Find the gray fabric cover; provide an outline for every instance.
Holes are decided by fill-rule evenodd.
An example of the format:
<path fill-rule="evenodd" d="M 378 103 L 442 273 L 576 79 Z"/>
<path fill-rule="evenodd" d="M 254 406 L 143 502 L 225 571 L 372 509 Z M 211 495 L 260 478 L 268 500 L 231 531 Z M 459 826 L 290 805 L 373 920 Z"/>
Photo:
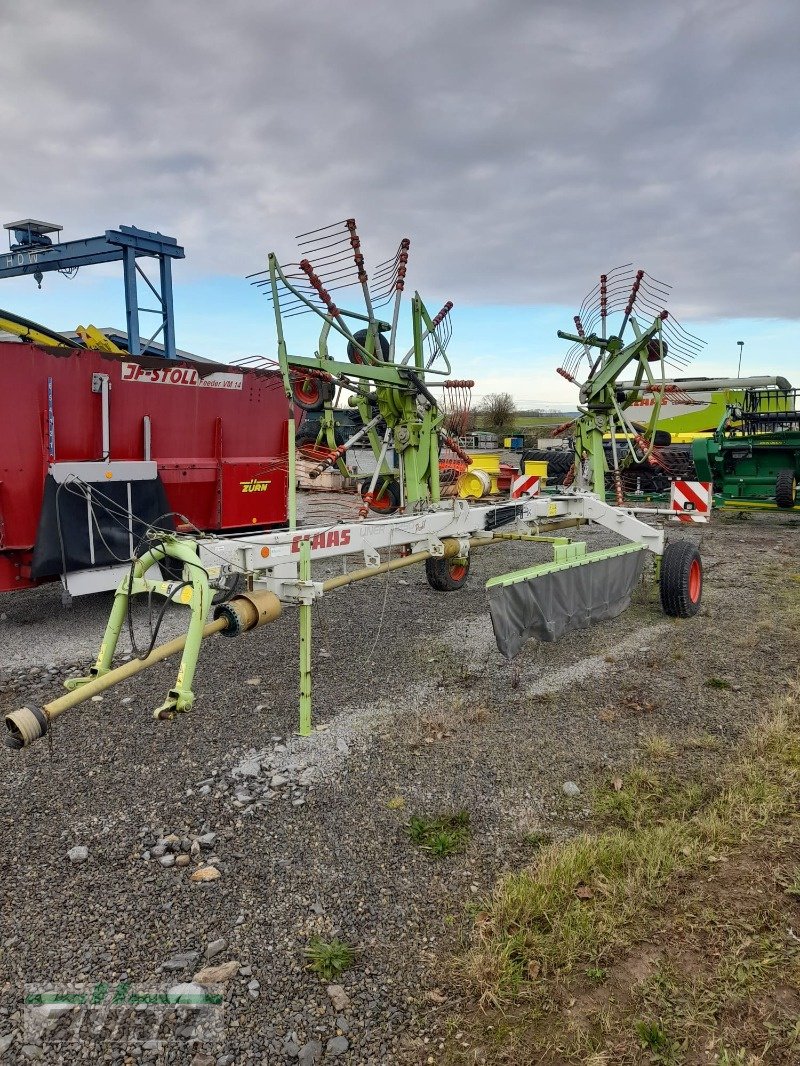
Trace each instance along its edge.
<path fill-rule="evenodd" d="M 584 628 L 595 622 L 616 617 L 629 606 L 632 591 L 643 572 L 645 551 L 631 553 L 595 561 L 508 585 L 491 587 L 488 591 L 491 620 L 499 650 L 508 658 L 515 656 L 530 637 L 537 637 L 543 641 L 554 641 L 567 632 Z"/>

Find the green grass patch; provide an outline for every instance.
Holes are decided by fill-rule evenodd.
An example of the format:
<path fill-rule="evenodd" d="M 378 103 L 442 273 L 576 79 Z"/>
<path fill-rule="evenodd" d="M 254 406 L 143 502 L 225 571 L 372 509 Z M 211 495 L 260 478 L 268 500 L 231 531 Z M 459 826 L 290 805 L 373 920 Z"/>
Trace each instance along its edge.
<path fill-rule="evenodd" d="M 461 810 L 431 818 L 416 815 L 411 817 L 406 827 L 407 834 L 413 843 L 436 858 L 442 858 L 463 849 L 469 840 L 470 830 L 470 817 L 467 811 Z"/>
<path fill-rule="evenodd" d="M 311 939 L 304 952 L 307 961 L 306 969 L 316 974 L 322 979 L 328 981 L 333 981 L 352 965 L 355 960 L 355 953 L 352 947 L 336 938 L 330 941 L 325 941 L 320 936 L 316 936 Z"/>
<path fill-rule="evenodd" d="M 651 1021 L 638 1021 L 635 1025 L 636 1034 L 643 1048 L 656 1052 L 661 1052 L 667 1049 L 669 1043 L 669 1039 L 665 1031 L 661 1022 Z"/>
<path fill-rule="evenodd" d="M 541 830 L 530 830 L 523 835 L 522 840 L 524 844 L 532 849 L 538 849 L 547 844 L 552 843 L 552 834 Z"/>
<path fill-rule="evenodd" d="M 710 677 L 705 680 L 706 687 L 719 690 L 729 690 L 733 686 L 727 681 L 717 677 Z"/>

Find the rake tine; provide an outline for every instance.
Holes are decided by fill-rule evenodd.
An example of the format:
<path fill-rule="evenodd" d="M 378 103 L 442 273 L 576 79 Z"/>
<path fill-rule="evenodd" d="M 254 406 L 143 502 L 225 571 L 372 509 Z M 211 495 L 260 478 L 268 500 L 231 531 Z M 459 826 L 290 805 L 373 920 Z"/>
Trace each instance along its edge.
<path fill-rule="evenodd" d="M 402 238 L 395 257 L 398 263 L 394 285 L 395 299 L 392 318 L 389 348 L 389 361 L 394 362 L 396 346 L 397 331 L 402 294 L 404 290 L 410 244 L 410 239 Z"/>
<path fill-rule="evenodd" d="M 342 220 L 337 222 L 302 233 L 296 236 L 296 240 L 298 241 L 302 238 L 312 236 L 345 225 L 347 220 Z"/>

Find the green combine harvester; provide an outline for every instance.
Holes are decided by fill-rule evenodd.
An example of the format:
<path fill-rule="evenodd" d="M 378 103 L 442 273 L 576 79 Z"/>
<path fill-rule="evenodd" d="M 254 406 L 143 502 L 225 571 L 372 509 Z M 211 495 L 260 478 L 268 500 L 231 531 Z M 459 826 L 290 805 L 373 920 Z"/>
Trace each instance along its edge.
<path fill-rule="evenodd" d="M 699 480 L 713 481 L 715 493 L 722 495 L 725 506 L 792 509 L 797 501 L 797 485 L 800 473 L 800 390 L 793 389 L 785 379 L 776 379 L 775 387 L 746 389 L 740 404 L 729 405 L 717 429 L 710 438 L 699 438 L 692 443 L 692 455 Z"/>

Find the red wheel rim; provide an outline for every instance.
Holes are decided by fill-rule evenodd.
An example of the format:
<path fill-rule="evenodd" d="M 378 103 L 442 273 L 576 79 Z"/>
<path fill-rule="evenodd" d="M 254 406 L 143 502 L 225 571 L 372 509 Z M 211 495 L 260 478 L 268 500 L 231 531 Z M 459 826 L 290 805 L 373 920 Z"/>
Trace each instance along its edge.
<path fill-rule="evenodd" d="M 295 382 L 294 391 L 295 397 L 301 402 L 312 404 L 318 403 L 321 393 L 319 381 L 311 377 L 306 377 Z"/>
<path fill-rule="evenodd" d="M 695 559 L 691 563 L 688 580 L 688 592 L 691 603 L 697 603 L 700 597 L 702 584 L 702 575 L 701 566 L 699 560 Z"/>
<path fill-rule="evenodd" d="M 370 506 L 373 511 L 389 511 L 392 507 L 392 497 L 389 489 L 385 487 L 378 489 L 374 495 Z"/>
<path fill-rule="evenodd" d="M 466 577 L 467 569 L 465 563 L 455 562 L 449 564 L 449 573 L 452 580 L 459 581 Z"/>

